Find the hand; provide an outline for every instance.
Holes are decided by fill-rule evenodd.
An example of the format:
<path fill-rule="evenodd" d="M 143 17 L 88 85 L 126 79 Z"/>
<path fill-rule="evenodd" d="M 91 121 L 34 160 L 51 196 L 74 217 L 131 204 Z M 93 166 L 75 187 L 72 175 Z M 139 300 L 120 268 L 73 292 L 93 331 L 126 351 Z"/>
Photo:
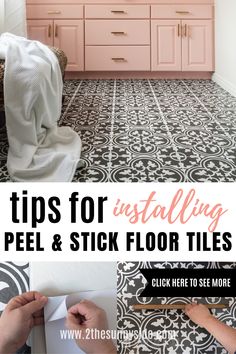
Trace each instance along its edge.
<path fill-rule="evenodd" d="M 202 327 L 206 327 L 208 320 L 212 318 L 213 317 L 210 312 L 208 308 L 205 305 L 201 304 L 193 303 L 185 306 L 185 312 L 186 314 L 193 322 Z"/>
<path fill-rule="evenodd" d="M 21 295 L 15 297 L 10 300 L 3 313 L 0 319 L 0 354 L 9 354 L 14 353 L 20 348 L 24 345 L 30 333 L 31 329 L 35 326 L 43 324 L 44 321 L 43 316 L 43 308 L 47 301 L 46 297 L 37 292 L 28 292 Z"/>
<path fill-rule="evenodd" d="M 107 338 L 102 339 L 100 338 L 91 338 L 92 334 L 96 334 L 95 331 L 99 334 L 103 331 L 108 331 L 108 324 L 106 315 L 105 311 L 98 307 L 90 301 L 84 300 L 78 304 L 72 307 L 68 310 L 68 314 L 66 322 L 67 329 L 78 331 L 79 335 L 81 335 L 81 339 L 76 340 L 77 345 L 87 354 L 116 354 L 117 351 L 111 339 Z"/>

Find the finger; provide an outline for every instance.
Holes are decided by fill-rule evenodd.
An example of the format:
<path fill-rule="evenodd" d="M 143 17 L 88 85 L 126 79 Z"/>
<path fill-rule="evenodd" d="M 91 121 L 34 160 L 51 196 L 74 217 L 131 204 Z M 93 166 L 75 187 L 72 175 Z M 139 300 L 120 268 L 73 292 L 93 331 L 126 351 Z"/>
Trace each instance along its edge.
<path fill-rule="evenodd" d="M 206 309 L 210 311 L 208 308 L 206 304 L 199 304 L 199 306 L 198 304 L 199 308 Z"/>
<path fill-rule="evenodd" d="M 72 328 L 80 326 L 80 322 L 78 318 L 77 316 L 76 318 L 76 315 L 69 313 L 67 315 L 66 321 L 66 325 L 68 328 Z"/>
<path fill-rule="evenodd" d="M 18 308 L 25 305 L 29 302 L 40 299 L 43 295 L 41 293 L 34 291 L 30 291 L 32 292 L 27 292 L 17 296 L 11 299 L 8 304 L 7 307 L 8 310 L 12 310 L 16 308 Z"/>
<path fill-rule="evenodd" d="M 189 316 L 191 312 L 194 308 L 195 307 L 192 303 L 187 306 L 186 307 L 185 312 L 187 316 Z"/>
<path fill-rule="evenodd" d="M 205 304 L 200 304 L 197 306 L 202 307 L 207 307 L 207 305 Z"/>
<path fill-rule="evenodd" d="M 101 310 L 100 308 L 96 306 L 93 302 L 86 300 L 84 300 L 79 303 L 71 307 L 68 311 L 68 313 L 75 314 L 73 315 L 79 314 L 83 316 L 87 319 L 89 319 L 93 317 L 94 313 Z"/>
<path fill-rule="evenodd" d="M 68 313 L 65 323 L 66 328 L 71 329 L 82 330 L 84 327 L 84 322 L 81 322 L 79 318 L 77 316 L 70 313 Z"/>
<path fill-rule="evenodd" d="M 34 315 L 35 318 L 39 317 L 43 317 L 44 315 L 44 309 L 42 309 L 40 310 L 35 312 Z"/>
<path fill-rule="evenodd" d="M 44 317 L 36 317 L 38 318 L 34 318 L 34 320 L 33 325 L 36 326 L 43 325 L 44 323 Z"/>
<path fill-rule="evenodd" d="M 186 305 L 184 310 L 186 314 L 191 310 L 192 306 L 192 304 L 188 304 Z"/>
<path fill-rule="evenodd" d="M 43 309 L 46 304 L 48 300 L 47 297 L 42 296 L 40 299 L 30 302 L 23 307 L 24 311 L 30 316 L 39 311 Z"/>

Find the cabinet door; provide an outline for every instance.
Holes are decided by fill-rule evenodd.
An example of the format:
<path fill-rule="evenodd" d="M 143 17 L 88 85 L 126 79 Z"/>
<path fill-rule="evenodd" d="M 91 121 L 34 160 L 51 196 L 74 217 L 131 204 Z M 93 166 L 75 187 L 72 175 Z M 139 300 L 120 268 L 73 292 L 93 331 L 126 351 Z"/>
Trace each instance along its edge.
<path fill-rule="evenodd" d="M 178 20 L 152 20 L 152 27 L 151 32 L 152 38 L 151 42 L 152 62 L 152 71 L 177 71 L 181 70 L 181 22 Z"/>
<path fill-rule="evenodd" d="M 49 20 L 28 20 L 27 23 L 28 38 L 32 40 L 36 40 L 42 42 L 43 44 L 52 46 L 53 44 L 53 21 Z"/>
<path fill-rule="evenodd" d="M 84 29 L 83 20 L 55 20 L 54 23 L 54 46 L 55 46 L 63 50 L 67 56 L 68 62 L 67 71 L 84 71 Z"/>
<path fill-rule="evenodd" d="M 213 71 L 213 24 L 211 20 L 184 20 L 183 23 L 183 31 L 182 54 L 182 71 Z"/>

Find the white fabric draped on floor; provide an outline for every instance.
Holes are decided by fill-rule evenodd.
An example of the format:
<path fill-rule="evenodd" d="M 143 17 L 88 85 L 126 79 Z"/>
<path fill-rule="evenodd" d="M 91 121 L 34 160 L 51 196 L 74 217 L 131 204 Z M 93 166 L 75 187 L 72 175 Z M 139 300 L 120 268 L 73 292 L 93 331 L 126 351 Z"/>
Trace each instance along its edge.
<path fill-rule="evenodd" d="M 7 166 L 11 178 L 16 181 L 26 182 L 40 182 L 44 181 L 51 182 L 68 182 L 72 180 L 80 159 L 81 147 L 81 141 L 78 134 L 68 127 L 58 127 L 57 123 L 60 117 L 63 85 L 59 63 L 53 52 L 46 46 L 36 41 L 30 41 L 24 38 L 5 33 L 0 36 L 0 58 L 5 59 L 4 94 L 6 119 L 9 147 Z"/>

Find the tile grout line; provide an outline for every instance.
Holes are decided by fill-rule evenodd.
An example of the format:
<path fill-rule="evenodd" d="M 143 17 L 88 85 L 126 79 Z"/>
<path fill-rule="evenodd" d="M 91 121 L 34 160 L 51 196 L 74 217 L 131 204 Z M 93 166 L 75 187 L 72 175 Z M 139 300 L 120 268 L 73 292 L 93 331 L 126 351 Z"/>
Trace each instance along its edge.
<path fill-rule="evenodd" d="M 68 112 L 72 104 L 73 103 L 76 96 L 83 82 L 83 79 L 79 84 L 72 97 L 64 113 L 60 119 L 61 122 L 64 119 Z"/>
<path fill-rule="evenodd" d="M 186 181 L 187 180 L 186 173 L 185 169 L 181 161 L 181 159 L 177 149 L 176 145 L 173 140 L 173 138 L 166 122 L 163 112 L 161 108 L 158 100 L 155 93 L 150 81 L 151 80 L 147 80 L 150 88 L 151 90 L 155 101 L 161 117 L 165 126 L 167 131 L 167 135 L 168 135 L 172 146 L 175 152 L 179 162 L 179 166 L 182 171 L 183 171 L 184 175 L 184 181 Z"/>
<path fill-rule="evenodd" d="M 108 181 L 111 181 L 110 175 L 111 173 L 112 155 L 113 147 L 113 139 L 114 131 L 113 133 L 114 125 L 115 112 L 116 96 L 116 79 L 114 79 L 114 83 L 113 96 L 112 105 L 111 122 L 111 127 L 110 136 L 109 147 L 108 164 Z"/>
<path fill-rule="evenodd" d="M 213 120 L 222 130 L 227 137 L 231 140 L 233 139 L 231 137 L 227 132 L 222 126 L 215 118 L 213 115 L 208 109 L 201 101 L 196 95 L 188 86 L 184 81 L 185 80 L 181 80 L 181 81 L 183 84 L 187 89 L 200 104 L 205 110 L 206 112 Z"/>
<path fill-rule="evenodd" d="M 218 124 L 222 130 L 223 130 L 225 134 L 227 132 L 222 128 L 220 123 L 215 120 L 214 116 L 212 116 L 212 115 L 200 100 L 194 93 L 185 83 L 182 79 L 182 83 L 186 86 L 188 90 L 199 102 L 206 111 L 207 114 L 211 116 L 216 123 L 218 123 Z M 215 142 L 215 144 L 217 144 L 214 138 L 215 138 L 215 136 L 209 128 L 206 122 L 203 122 L 203 127 L 206 131 L 207 132 L 212 136 L 212 141 L 213 139 Z M 227 156 L 226 151 L 221 155 L 227 160 L 228 157 Z M 210 158 L 210 156 L 216 158 L 214 157 L 218 157 L 217 156 L 213 154 L 214 155 L 209 155 Z M 230 141 L 232 140 L 232 139 L 229 135 Z M 203 144 L 204 144 L 204 140 L 202 139 Z M 198 155 L 201 155 L 199 152 Z M 217 96 L 215 95 L 214 95 L 212 96 Z M 218 96 L 220 96 L 219 94 Z M 208 96 L 209 98 L 209 95 Z"/>

